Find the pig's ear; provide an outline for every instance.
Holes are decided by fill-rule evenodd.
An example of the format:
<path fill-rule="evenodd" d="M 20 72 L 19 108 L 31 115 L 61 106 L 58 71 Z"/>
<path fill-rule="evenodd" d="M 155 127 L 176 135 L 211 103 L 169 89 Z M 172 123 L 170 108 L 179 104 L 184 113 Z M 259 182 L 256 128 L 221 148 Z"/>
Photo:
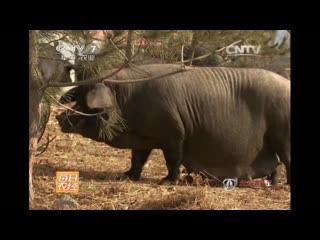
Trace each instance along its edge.
<path fill-rule="evenodd" d="M 100 84 L 96 84 L 92 90 L 88 92 L 88 93 L 86 98 L 88 107 L 92 109 L 102 109 L 109 108 L 113 107 L 113 98 L 111 90 L 105 85 L 102 83 L 98 83 Z"/>
<path fill-rule="evenodd" d="M 59 101 L 60 103 L 64 104 L 72 102 L 77 101 L 78 98 L 79 100 L 80 92 L 80 87 L 73 87 L 73 88 L 68 90 L 67 87 L 63 90 L 66 90 L 60 98 Z"/>

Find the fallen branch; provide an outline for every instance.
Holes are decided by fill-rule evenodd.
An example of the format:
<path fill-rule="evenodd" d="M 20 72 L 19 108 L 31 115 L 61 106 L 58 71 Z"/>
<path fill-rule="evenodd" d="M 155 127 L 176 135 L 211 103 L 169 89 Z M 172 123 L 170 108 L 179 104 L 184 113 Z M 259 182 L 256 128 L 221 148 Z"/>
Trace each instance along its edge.
<path fill-rule="evenodd" d="M 217 180 L 221 183 L 224 183 L 222 181 L 215 176 L 211 174 L 205 170 L 199 172 L 205 175 L 211 176 L 213 178 Z"/>

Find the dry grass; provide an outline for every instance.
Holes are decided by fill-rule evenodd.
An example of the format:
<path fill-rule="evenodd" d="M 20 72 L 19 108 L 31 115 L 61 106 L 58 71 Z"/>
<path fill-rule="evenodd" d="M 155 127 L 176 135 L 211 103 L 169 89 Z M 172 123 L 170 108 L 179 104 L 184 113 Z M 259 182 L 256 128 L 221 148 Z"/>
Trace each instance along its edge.
<path fill-rule="evenodd" d="M 127 171 L 130 166 L 130 151 L 112 148 L 102 143 L 98 143 L 84 138 L 79 135 L 60 133 L 57 121 L 53 118 L 60 109 L 54 108 L 45 134 L 56 135 L 56 139 L 50 144 L 46 152 L 37 158 L 34 173 L 34 182 L 35 198 L 29 209 L 57 209 L 55 202 L 63 195 L 55 192 L 55 177 L 56 171 L 72 170 L 80 172 L 80 193 L 69 195 L 78 202 L 78 209 L 85 210 L 89 209 L 108 210 L 152 209 L 161 210 L 174 210 L 183 209 L 198 210 L 253 209 L 290 209 L 290 188 L 282 183 L 285 182 L 284 170 L 282 174 L 281 184 L 275 189 L 264 189 L 238 188 L 232 191 L 225 191 L 222 186 L 214 187 L 210 186 L 198 177 L 190 187 L 185 182 L 177 186 L 162 186 L 158 185 L 159 180 L 167 174 L 163 156 L 161 150 L 154 150 L 143 172 L 141 181 L 135 182 L 121 178 L 123 172 Z"/>

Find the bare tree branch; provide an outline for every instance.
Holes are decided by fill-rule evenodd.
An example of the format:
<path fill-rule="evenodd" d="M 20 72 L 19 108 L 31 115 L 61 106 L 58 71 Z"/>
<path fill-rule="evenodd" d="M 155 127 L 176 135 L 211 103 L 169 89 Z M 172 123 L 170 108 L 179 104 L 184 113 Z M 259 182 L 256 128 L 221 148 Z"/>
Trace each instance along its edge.
<path fill-rule="evenodd" d="M 111 52 L 108 51 L 102 51 L 100 52 L 96 54 L 95 53 L 96 58 L 100 58 L 105 56 L 107 54 Z M 120 43 L 124 40 L 124 37 L 123 37 L 119 39 L 118 38 L 117 42 Z M 109 39 L 108 39 L 109 41 L 111 40 Z"/>
<path fill-rule="evenodd" d="M 49 143 L 53 141 L 56 137 L 55 135 L 50 141 L 49 136 L 48 134 L 47 138 L 47 142 L 39 147 L 38 149 L 40 149 L 44 146 L 46 147 L 39 153 L 34 156 L 38 156 L 45 152 L 49 145 Z"/>
<path fill-rule="evenodd" d="M 184 57 L 183 59 L 184 56 L 183 52 L 184 54 L 184 44 L 182 45 L 181 54 L 181 62 L 184 63 Z"/>
<path fill-rule="evenodd" d="M 240 40 L 238 41 L 237 41 L 229 45 L 215 51 L 214 51 L 211 53 L 195 58 L 183 61 L 181 62 L 186 63 L 187 63 L 192 61 L 202 59 L 207 57 L 215 53 L 221 52 L 222 51 L 227 48 L 239 43 L 243 41 L 244 40 Z M 177 63 L 179 63 L 178 61 Z"/>
<path fill-rule="evenodd" d="M 49 42 L 43 43 L 39 43 L 39 45 L 45 45 L 49 44 L 53 42 L 61 41 L 61 40 L 65 39 L 65 36 L 62 36 L 62 37 L 58 39 L 50 40 L 49 39 L 48 37 L 46 37 L 48 41 L 49 40 Z"/>
<path fill-rule="evenodd" d="M 126 48 L 127 56 L 123 53 L 121 51 L 114 43 L 110 38 L 110 41 L 113 46 L 128 63 L 128 64 L 133 70 L 147 75 L 151 73 L 145 70 L 140 68 L 134 64 L 132 63 L 132 59 L 134 59 L 139 53 L 139 51 L 141 47 L 142 43 L 140 42 L 137 52 L 137 53 L 134 54 L 134 56 L 131 56 L 131 54 L 128 55 L 128 48 Z M 127 45 L 130 44 L 131 44 L 132 38 L 132 33 L 131 35 L 129 30 L 130 37 L 128 35 L 128 40 Z M 130 49 L 130 54 L 131 52 L 131 47 Z M 130 42 L 129 40 L 130 39 Z"/>
<path fill-rule="evenodd" d="M 131 63 L 131 64 L 130 63 L 131 60 L 137 56 L 138 52 L 133 56 L 131 58 L 128 62 L 126 60 L 121 67 L 112 73 L 106 76 L 98 78 L 93 78 L 86 80 L 78 82 L 68 83 L 57 83 L 48 81 L 50 82 L 48 83 L 43 85 L 42 89 L 44 89 L 47 87 L 58 87 L 73 86 L 88 85 L 93 84 L 104 81 L 106 82 L 113 83 L 118 83 L 118 84 L 122 83 L 126 83 L 145 81 L 150 80 L 152 79 L 148 79 L 130 80 L 126 81 L 110 80 L 104 80 L 111 77 L 120 71 L 126 66 L 129 64 L 130 64 L 129 66 L 137 68 L 141 70 L 141 71 L 145 71 L 144 70 L 139 68 Z"/>
<path fill-rule="evenodd" d="M 133 80 L 115 80 L 107 79 L 109 80 L 104 80 L 104 82 L 111 83 L 121 84 L 130 83 L 142 82 L 156 79 L 164 77 L 175 74 L 181 72 L 190 70 L 195 68 L 186 69 L 184 65 L 183 68 L 180 69 L 172 72 L 166 73 L 162 75 L 152 77 L 148 78 L 137 79 Z"/>
<path fill-rule="evenodd" d="M 48 57 L 40 56 L 37 58 L 40 58 L 52 60 L 65 62 L 66 61 L 60 58 L 54 58 Z"/>
<path fill-rule="evenodd" d="M 31 203 L 34 197 L 33 184 L 33 165 L 35 161 L 37 147 L 38 141 L 37 137 L 39 132 L 39 124 L 40 118 L 39 105 L 41 101 L 42 95 L 42 91 L 40 91 L 41 77 L 39 80 L 38 73 L 38 48 L 39 30 L 30 30 L 29 33 L 29 203 Z"/>
<path fill-rule="evenodd" d="M 134 50 L 134 31 L 132 30 L 128 30 L 128 35 L 126 49 L 126 57 L 127 59 L 131 59 L 133 48 Z"/>
<path fill-rule="evenodd" d="M 204 170 L 203 172 L 201 171 L 199 172 L 205 175 L 206 177 L 206 174 L 217 180 L 222 183 L 222 181 L 215 176 Z"/>
<path fill-rule="evenodd" d="M 110 77 L 114 75 L 124 68 L 127 64 L 127 62 L 125 62 L 122 66 L 115 71 L 108 75 L 103 77 L 97 78 L 90 78 L 92 79 L 77 82 L 69 83 L 49 83 L 44 85 L 43 88 L 50 87 L 56 87 L 73 86 L 87 85 L 94 84 L 100 82 L 101 82 L 105 79 Z"/>
<path fill-rule="evenodd" d="M 49 106 L 48 114 L 46 114 L 46 118 L 43 120 L 42 117 L 44 115 L 43 113 L 40 117 L 40 120 L 42 120 L 44 121 L 44 125 L 43 129 L 41 129 L 41 127 L 38 128 L 42 130 L 41 133 L 39 137 L 38 138 L 38 144 L 42 138 L 43 135 L 46 129 L 47 124 L 49 120 L 51 112 L 50 105 Z M 39 109 L 43 109 L 43 106 L 42 108 L 43 104 L 41 102 L 39 108 Z"/>
<path fill-rule="evenodd" d="M 55 98 L 50 94 L 47 92 L 44 93 L 47 95 L 55 102 L 59 105 L 71 111 L 79 114 L 85 116 L 96 116 L 109 112 L 105 110 L 101 112 L 92 114 L 88 114 L 78 111 L 75 110 L 63 104 L 62 104 Z"/>
<path fill-rule="evenodd" d="M 110 41 L 113 46 L 128 63 L 129 66 L 134 70 L 139 71 L 139 70 L 145 74 L 150 73 L 138 67 L 130 61 L 135 57 L 136 57 L 139 52 L 140 46 L 141 48 L 141 44 L 140 42 L 139 47 L 137 53 L 133 56 L 129 55 L 129 57 L 128 57 L 122 52 L 121 51 L 114 43 L 111 38 Z"/>
<path fill-rule="evenodd" d="M 186 71 L 187 71 L 195 68 L 191 67 L 190 66 L 188 70 L 184 65 L 181 69 L 161 75 L 153 77 L 147 78 L 138 79 L 132 80 L 118 80 L 106 79 L 108 78 L 111 76 L 112 76 L 121 70 L 121 68 L 118 69 L 118 70 L 107 76 L 94 79 L 91 79 L 73 83 L 51 83 L 46 86 L 50 87 L 71 86 L 88 85 L 97 83 L 102 81 L 108 83 L 122 84 L 131 83 L 142 82 L 152 80 L 171 75 L 181 72 Z"/>
<path fill-rule="evenodd" d="M 189 60 L 182 61 L 182 63 L 186 63 L 191 62 L 195 60 L 197 60 L 205 58 L 213 54 L 214 52 L 198 57 L 189 59 Z M 177 63 L 179 63 L 178 61 Z"/>
<path fill-rule="evenodd" d="M 111 39 L 110 40 L 110 41 L 113 46 L 120 54 L 125 60 L 125 61 L 129 61 L 125 54 L 121 52 L 121 50 L 115 45 Z"/>
<path fill-rule="evenodd" d="M 215 51 L 214 50 L 215 53 L 220 52 L 227 48 L 239 43 L 243 41 L 244 40 L 239 40 L 229 45 Z"/>

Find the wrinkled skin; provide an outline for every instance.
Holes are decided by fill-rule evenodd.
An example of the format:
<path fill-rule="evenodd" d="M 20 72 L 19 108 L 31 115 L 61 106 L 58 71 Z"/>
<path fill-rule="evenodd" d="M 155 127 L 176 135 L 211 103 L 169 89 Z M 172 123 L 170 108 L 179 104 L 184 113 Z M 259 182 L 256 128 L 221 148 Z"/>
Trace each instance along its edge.
<path fill-rule="evenodd" d="M 166 162 L 168 174 L 160 183 L 165 184 L 176 184 L 179 179 L 179 165 L 184 165 L 189 173 L 205 170 L 211 174 L 219 178 L 231 177 L 241 179 L 247 179 L 268 176 L 272 179 L 276 179 L 279 163 L 277 154 L 286 167 L 288 183 L 290 183 L 290 81 L 277 74 L 262 69 L 216 68 L 197 68 L 184 72 L 144 82 L 125 84 L 97 84 L 93 86 L 80 86 L 71 90 L 75 104 L 73 108 L 86 113 L 96 113 L 108 109 L 116 110 L 126 121 L 128 127 L 126 131 L 117 136 L 111 141 L 99 139 L 98 134 L 99 127 L 97 117 L 88 117 L 75 114 L 68 115 L 68 110 L 57 117 L 62 131 L 66 133 L 77 133 L 87 138 L 104 142 L 113 147 L 132 149 L 132 164 L 130 169 L 126 174 L 134 180 L 138 180 L 150 153 L 155 148 L 162 149 Z M 149 72 L 152 77 L 177 70 L 181 66 L 170 64 L 140 66 Z M 121 80 L 138 79 L 146 76 L 130 69 L 122 69 L 113 79 Z M 103 114 L 104 119 L 108 118 L 108 114 Z"/>

